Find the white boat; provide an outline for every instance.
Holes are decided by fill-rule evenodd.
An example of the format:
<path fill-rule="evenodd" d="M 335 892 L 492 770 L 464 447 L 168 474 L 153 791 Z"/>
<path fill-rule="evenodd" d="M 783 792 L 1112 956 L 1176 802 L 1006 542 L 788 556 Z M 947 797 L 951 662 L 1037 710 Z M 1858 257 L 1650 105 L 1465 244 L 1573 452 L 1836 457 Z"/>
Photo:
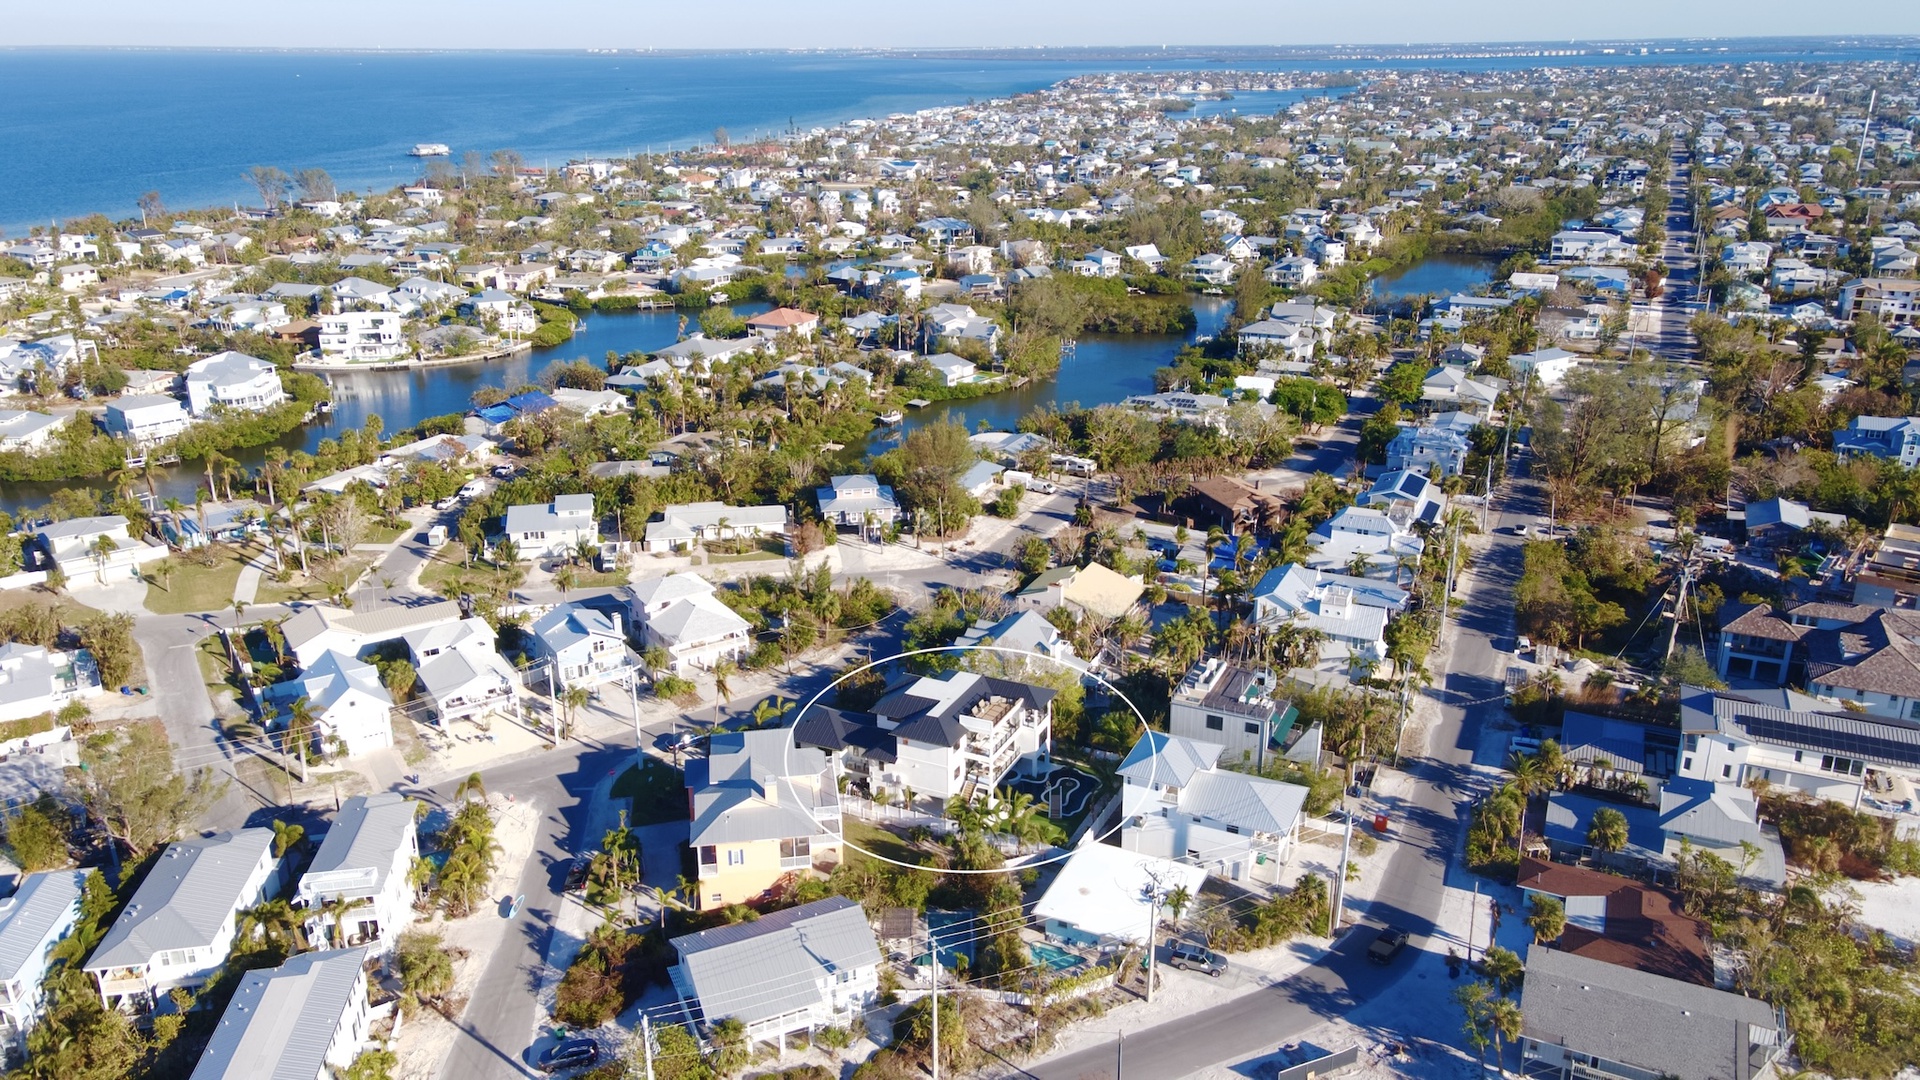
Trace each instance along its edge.
<path fill-rule="evenodd" d="M 417 143 L 409 152 L 411 156 L 423 157 L 450 156 L 450 147 L 443 143 Z"/>

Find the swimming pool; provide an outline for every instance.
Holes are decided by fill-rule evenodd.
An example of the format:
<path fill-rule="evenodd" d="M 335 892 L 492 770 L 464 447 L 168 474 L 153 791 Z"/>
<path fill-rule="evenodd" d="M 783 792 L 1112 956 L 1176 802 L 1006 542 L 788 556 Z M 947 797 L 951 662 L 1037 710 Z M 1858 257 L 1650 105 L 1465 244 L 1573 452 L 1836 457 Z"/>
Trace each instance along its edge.
<path fill-rule="evenodd" d="M 942 966 L 952 968 L 956 956 L 964 956 L 970 968 L 975 958 L 973 937 L 976 933 L 977 916 L 974 912 L 929 910 L 924 917 L 929 930 L 933 935 Z M 915 965 L 926 966 L 929 960 L 927 952 L 919 952 L 914 959 Z"/>
<path fill-rule="evenodd" d="M 1029 944 L 1029 950 L 1036 962 L 1041 964 L 1055 974 L 1066 973 L 1086 964 L 1085 959 L 1077 954 L 1046 942 L 1038 942 Z"/>

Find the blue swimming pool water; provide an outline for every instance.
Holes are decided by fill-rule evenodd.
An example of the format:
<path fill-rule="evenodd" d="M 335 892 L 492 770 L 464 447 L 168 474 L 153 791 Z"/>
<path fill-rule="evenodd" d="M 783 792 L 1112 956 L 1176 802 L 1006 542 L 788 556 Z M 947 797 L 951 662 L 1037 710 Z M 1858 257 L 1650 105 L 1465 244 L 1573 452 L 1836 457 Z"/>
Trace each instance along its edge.
<path fill-rule="evenodd" d="M 1030 943 L 1029 950 L 1034 960 L 1056 974 L 1068 972 L 1085 965 L 1086 961 L 1083 957 L 1046 942 Z"/>
<path fill-rule="evenodd" d="M 975 943 L 972 939 L 976 933 L 977 913 L 966 911 L 949 911 L 929 910 L 924 916 L 943 967 L 952 967 L 956 956 L 964 956 L 970 968 L 975 958 Z M 922 950 L 914 959 L 916 965 L 925 966 L 928 962 L 928 954 Z"/>

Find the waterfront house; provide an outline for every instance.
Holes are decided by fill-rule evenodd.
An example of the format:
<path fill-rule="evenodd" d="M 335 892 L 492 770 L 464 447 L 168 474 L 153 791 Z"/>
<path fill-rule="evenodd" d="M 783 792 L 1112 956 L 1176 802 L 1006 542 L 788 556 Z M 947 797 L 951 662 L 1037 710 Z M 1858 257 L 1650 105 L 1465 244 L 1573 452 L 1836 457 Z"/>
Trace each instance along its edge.
<path fill-rule="evenodd" d="M 880 483 L 872 474 L 834 475 L 826 487 L 816 489 L 816 498 L 823 521 L 838 527 L 881 527 L 900 520 L 903 513 L 891 487 Z"/>
<path fill-rule="evenodd" d="M 828 755 L 820 749 L 796 746 L 789 728 L 771 728 L 712 735 L 706 755 L 687 761 L 686 782 L 691 810 L 690 843 L 698 870 L 697 906 L 704 909 L 759 899 L 788 876 L 831 867 L 840 861 L 842 828 L 837 779 Z"/>
<path fill-rule="evenodd" d="M 26 1035 L 41 1017 L 45 1002 L 43 986 L 53 947 L 71 932 L 78 920 L 87 870 L 54 870 L 24 875 L 13 895 L 0 902 L 0 1056 L 24 1054 Z"/>
<path fill-rule="evenodd" d="M 330 823 L 311 864 L 300 878 L 295 901 L 310 913 L 306 929 L 310 941 L 329 941 L 341 948 L 364 947 L 375 957 L 392 951 L 399 937 L 413 919 L 414 890 L 408 878 L 419 852 L 417 824 L 419 804 L 395 792 L 349 796 Z"/>
<path fill-rule="evenodd" d="M 720 659 L 738 659 L 752 648 L 751 625 L 714 595 L 714 585 L 696 574 L 680 573 L 641 582 L 631 587 L 633 609 L 644 645 L 665 648 L 669 655 L 669 671 L 682 674 L 691 668 L 711 669 Z"/>
<path fill-rule="evenodd" d="M 1521 1055 L 1527 1075 L 1578 1075 L 1596 1080 L 1773 1080 L 1792 1043 L 1782 1015 L 1763 1001 L 1535 944 L 1528 948 L 1521 1002 L 1522 1017 Z"/>
<path fill-rule="evenodd" d="M 547 505 L 510 505 L 503 519 L 503 538 L 516 544 L 521 559 L 537 559 L 552 556 L 565 556 L 577 551 L 583 543 L 597 547 L 601 540 L 592 493 L 557 495 Z"/>
<path fill-rule="evenodd" d="M 749 318 L 746 323 L 749 334 L 764 338 L 773 338 L 783 334 L 790 333 L 804 339 L 811 339 L 817 331 L 820 321 L 817 315 L 796 309 L 781 307 Z"/>
<path fill-rule="evenodd" d="M 190 410 L 195 418 L 208 417 L 220 409 L 248 412 L 261 412 L 287 400 L 277 369 L 269 362 L 235 351 L 225 351 L 189 364 L 183 376 Z"/>
<path fill-rule="evenodd" d="M 1216 253 L 1204 253 L 1189 261 L 1186 267 L 1186 275 L 1191 279 L 1203 285 L 1222 286 L 1231 283 L 1237 270 L 1236 264 L 1224 255 Z"/>
<path fill-rule="evenodd" d="M 554 608 L 534 621 L 527 629 L 530 642 L 529 655 L 548 664 L 546 675 L 556 691 L 578 686 L 590 687 L 627 678 L 635 669 L 633 657 L 628 653 L 623 617 L 617 613 L 608 613 L 576 603 L 567 603 Z"/>
<path fill-rule="evenodd" d="M 225 963 L 237 932 L 237 915 L 281 891 L 281 862 L 273 853 L 274 831 L 263 828 L 248 829 L 179 841 L 167 846 L 84 965 L 109 1008 L 151 1009 L 160 997 L 176 987 L 198 988 Z"/>
<path fill-rule="evenodd" d="M 743 537 L 784 536 L 788 526 L 787 509 L 777 505 L 738 507 L 715 501 L 664 506 L 658 517 L 647 524 L 643 541 L 644 551 L 688 551 L 694 543 Z"/>
<path fill-rule="evenodd" d="M 1548 259 L 1559 262 L 1614 264 L 1631 262 L 1635 254 L 1634 247 L 1613 233 L 1589 230 L 1566 230 L 1552 235 Z"/>
<path fill-rule="evenodd" d="M 881 953 L 861 905 L 844 897 L 832 897 L 761 916 L 756 920 L 705 930 L 671 940 L 679 961 L 668 973 L 694 1023 L 708 1025 L 730 1018 L 741 1022 L 747 1040 L 780 1042 L 786 1033 L 853 1024 L 878 999 Z"/>
<path fill-rule="evenodd" d="M 241 979 L 189 1080 L 325 1080 L 344 1074 L 369 1044 L 374 1014 L 369 1003 L 366 964 L 368 949 L 354 948 L 297 954 L 275 969 L 248 971 Z"/>
<path fill-rule="evenodd" d="M 47 413 L 26 410 L 0 409 L 0 452 L 36 452 L 44 450 L 51 444 L 63 421 Z"/>
<path fill-rule="evenodd" d="M 128 519 L 120 515 L 103 515 L 49 523 L 31 528 L 36 558 L 33 568 L 44 569 L 50 564 L 55 565 L 66 575 L 70 588 L 138 578 L 142 566 L 166 558 L 168 551 L 165 546 L 130 536 Z"/>
<path fill-rule="evenodd" d="M 475 721 L 497 712 L 517 713 L 519 676 L 496 650 L 496 633 L 482 618 L 470 617 L 412 629 L 402 637 L 418 677 L 418 686 L 431 706 L 430 721 L 443 727 L 455 720 Z"/>
<path fill-rule="evenodd" d="M 288 649 L 302 667 L 310 666 L 329 650 L 347 656 L 362 657 L 381 644 L 402 639 L 412 631 L 460 622 L 460 605 L 454 600 L 444 600 L 408 607 L 396 606 L 357 612 L 322 604 L 307 605 L 289 617 L 282 627 Z"/>
<path fill-rule="evenodd" d="M 404 335 L 401 315 L 389 312 L 367 311 L 347 311 L 319 316 L 319 349 L 324 359 L 353 362 L 374 362 L 394 359 L 405 355 L 409 347 Z"/>
<path fill-rule="evenodd" d="M 920 358 L 921 362 L 947 387 L 957 386 L 975 377 L 976 373 L 976 366 L 972 361 L 948 352 L 942 352 Z"/>
<path fill-rule="evenodd" d="M 1123 781 L 1121 847 L 1125 850 L 1202 867 L 1210 874 L 1228 880 L 1278 884 L 1282 867 L 1292 858 L 1308 792 L 1304 787 L 1218 767 L 1222 745 L 1148 730 L 1137 742 L 1117 770 Z"/>
<path fill-rule="evenodd" d="M 327 651 L 292 679 L 270 685 L 262 694 L 279 714 L 274 729 L 284 729 L 291 720 L 292 703 L 305 698 L 316 725 L 310 737 L 323 754 L 337 751 L 352 759 L 393 746 L 391 723 L 392 697 L 373 665 L 339 652 Z"/>

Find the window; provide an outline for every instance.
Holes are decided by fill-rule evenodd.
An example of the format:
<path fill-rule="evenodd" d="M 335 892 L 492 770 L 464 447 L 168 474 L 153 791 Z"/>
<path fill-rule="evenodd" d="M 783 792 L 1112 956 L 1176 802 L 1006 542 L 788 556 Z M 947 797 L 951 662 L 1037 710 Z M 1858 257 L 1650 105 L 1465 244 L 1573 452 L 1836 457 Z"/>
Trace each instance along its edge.
<path fill-rule="evenodd" d="M 1258 735 L 1260 731 L 1260 726 L 1258 722 L 1250 721 L 1244 724 L 1244 733 L 1252 735 Z"/>
<path fill-rule="evenodd" d="M 1209 714 L 1205 718 L 1205 726 L 1207 730 L 1219 731 L 1224 729 L 1224 719 L 1221 715 Z"/>
<path fill-rule="evenodd" d="M 1723 765 L 1722 774 L 1723 779 L 1726 778 L 1730 778 L 1732 774 L 1732 767 L 1729 763 L 1728 765 Z"/>
<path fill-rule="evenodd" d="M 723 897 L 723 893 L 715 892 L 710 894 L 709 902 L 713 904 L 721 904 Z"/>
<path fill-rule="evenodd" d="M 700 864 L 704 867 L 718 866 L 718 846 L 706 845 L 700 848 Z"/>
<path fill-rule="evenodd" d="M 1690 771 L 1693 767 L 1693 757 L 1684 757 L 1682 763 L 1682 771 Z"/>
<path fill-rule="evenodd" d="M 1698 749 L 1699 736 L 1696 734 L 1688 734 L 1685 740 L 1685 750 L 1692 753 Z"/>
<path fill-rule="evenodd" d="M 810 864 L 810 838 L 803 837 L 780 840 L 780 855 L 783 869 L 803 868 Z"/>
<path fill-rule="evenodd" d="M 1822 755 L 1821 771 L 1840 775 L 1855 776 L 1862 776 L 1864 769 L 1864 765 L 1862 761 L 1831 755 Z"/>
<path fill-rule="evenodd" d="M 730 848 L 727 852 L 727 866 L 737 866 L 744 865 L 746 861 L 744 848 Z"/>

